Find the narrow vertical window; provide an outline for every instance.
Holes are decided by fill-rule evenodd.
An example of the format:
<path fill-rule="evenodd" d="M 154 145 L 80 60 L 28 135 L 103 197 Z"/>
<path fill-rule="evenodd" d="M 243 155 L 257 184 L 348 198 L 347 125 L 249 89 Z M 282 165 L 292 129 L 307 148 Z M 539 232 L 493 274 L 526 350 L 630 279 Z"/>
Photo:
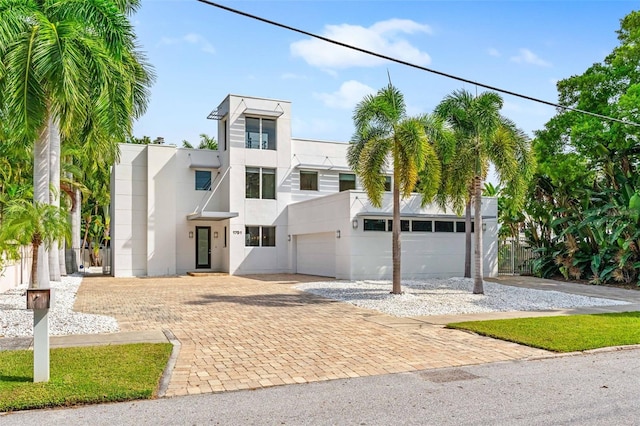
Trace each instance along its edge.
<path fill-rule="evenodd" d="M 276 188 L 275 169 L 268 169 L 264 168 L 266 169 L 262 169 L 262 199 L 276 199 Z"/>
<path fill-rule="evenodd" d="M 246 198 L 260 198 L 260 169 L 256 168 L 246 167 Z"/>

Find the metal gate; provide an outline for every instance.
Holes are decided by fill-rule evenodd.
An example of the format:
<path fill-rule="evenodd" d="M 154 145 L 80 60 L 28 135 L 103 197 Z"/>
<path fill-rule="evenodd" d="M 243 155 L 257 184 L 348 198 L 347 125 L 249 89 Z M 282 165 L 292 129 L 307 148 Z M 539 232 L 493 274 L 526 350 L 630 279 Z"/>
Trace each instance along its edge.
<path fill-rule="evenodd" d="M 499 240 L 498 247 L 498 273 L 504 275 L 532 275 L 532 261 L 535 257 L 532 249 L 524 241 L 515 239 L 507 239 L 503 240 Z"/>

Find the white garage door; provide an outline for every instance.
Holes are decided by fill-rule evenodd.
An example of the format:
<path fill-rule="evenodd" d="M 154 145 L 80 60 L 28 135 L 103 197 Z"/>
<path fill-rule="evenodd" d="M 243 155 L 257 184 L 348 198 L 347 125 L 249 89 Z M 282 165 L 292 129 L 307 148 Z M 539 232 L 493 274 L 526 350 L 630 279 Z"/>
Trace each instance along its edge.
<path fill-rule="evenodd" d="M 297 235 L 297 272 L 303 274 L 317 275 L 331 277 L 335 277 L 335 243 L 336 238 L 334 233 L 319 233 L 315 234 Z"/>

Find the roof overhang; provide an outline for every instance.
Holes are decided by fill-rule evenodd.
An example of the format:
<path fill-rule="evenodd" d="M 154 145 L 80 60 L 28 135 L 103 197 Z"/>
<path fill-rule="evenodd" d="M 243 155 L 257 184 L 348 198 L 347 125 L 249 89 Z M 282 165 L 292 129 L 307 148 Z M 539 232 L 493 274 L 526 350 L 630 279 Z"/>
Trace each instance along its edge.
<path fill-rule="evenodd" d="M 266 110 L 251 108 L 247 108 L 242 112 L 246 115 L 264 116 L 269 117 L 280 117 L 284 112 L 285 111 Z"/>
<path fill-rule="evenodd" d="M 341 166 L 329 164 L 318 164 L 300 163 L 295 166 L 296 169 L 311 170 L 331 170 L 340 171 L 351 172 L 353 173 L 351 169 L 347 166 Z"/>
<path fill-rule="evenodd" d="M 187 220 L 192 221 L 221 221 L 240 216 L 238 212 L 220 212 L 204 211 L 202 212 L 192 213 L 187 215 Z"/>
<path fill-rule="evenodd" d="M 191 169 L 211 169 L 215 170 L 220 169 L 221 166 L 218 160 L 217 162 L 205 163 L 193 163 L 189 165 L 190 170 Z"/>

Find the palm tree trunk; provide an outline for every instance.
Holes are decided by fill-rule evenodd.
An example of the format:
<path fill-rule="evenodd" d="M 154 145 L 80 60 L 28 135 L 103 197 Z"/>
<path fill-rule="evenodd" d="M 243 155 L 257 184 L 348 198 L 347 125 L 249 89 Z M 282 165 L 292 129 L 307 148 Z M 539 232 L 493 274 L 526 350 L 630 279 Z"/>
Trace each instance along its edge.
<path fill-rule="evenodd" d="M 44 126 L 43 130 L 34 144 L 34 167 L 33 171 L 34 187 L 34 202 L 45 203 L 49 203 L 49 135 L 48 126 Z M 33 289 L 40 287 L 45 288 L 49 286 L 49 276 L 48 257 L 46 247 L 37 250 L 34 245 L 34 250 L 31 281 Z"/>
<path fill-rule="evenodd" d="M 60 136 L 59 125 L 56 119 L 50 116 L 48 121 L 49 135 L 49 179 L 50 185 L 49 198 L 48 202 L 56 207 L 60 207 L 60 157 L 61 153 L 60 144 Z M 49 264 L 50 280 L 55 281 L 61 281 L 59 241 L 53 241 L 48 251 L 48 260 Z"/>
<path fill-rule="evenodd" d="M 400 212 L 400 198 L 399 179 L 394 175 L 393 186 L 393 218 L 392 241 L 392 263 L 393 269 L 392 273 L 393 275 L 392 294 L 402 294 L 401 283 L 401 250 L 400 233 L 401 229 Z"/>
<path fill-rule="evenodd" d="M 39 288 L 38 271 L 38 263 L 39 249 L 39 245 L 32 244 L 32 257 L 31 274 L 31 278 L 29 288 L 34 289 Z"/>
<path fill-rule="evenodd" d="M 81 194 L 80 190 L 76 188 L 74 194 L 75 199 L 73 209 L 71 213 L 71 231 L 72 259 L 73 272 L 77 272 L 81 263 L 80 255 L 81 239 Z"/>
<path fill-rule="evenodd" d="M 484 294 L 483 283 L 483 251 L 482 247 L 483 243 L 482 238 L 483 231 L 482 233 L 481 198 L 481 193 L 482 179 L 480 176 L 476 175 L 474 179 L 474 206 L 475 246 L 475 264 L 474 283 L 473 294 Z"/>
<path fill-rule="evenodd" d="M 472 246 L 471 229 L 471 198 L 470 196 L 466 203 L 465 212 L 465 253 L 464 276 L 466 278 L 471 278 L 471 250 Z"/>

